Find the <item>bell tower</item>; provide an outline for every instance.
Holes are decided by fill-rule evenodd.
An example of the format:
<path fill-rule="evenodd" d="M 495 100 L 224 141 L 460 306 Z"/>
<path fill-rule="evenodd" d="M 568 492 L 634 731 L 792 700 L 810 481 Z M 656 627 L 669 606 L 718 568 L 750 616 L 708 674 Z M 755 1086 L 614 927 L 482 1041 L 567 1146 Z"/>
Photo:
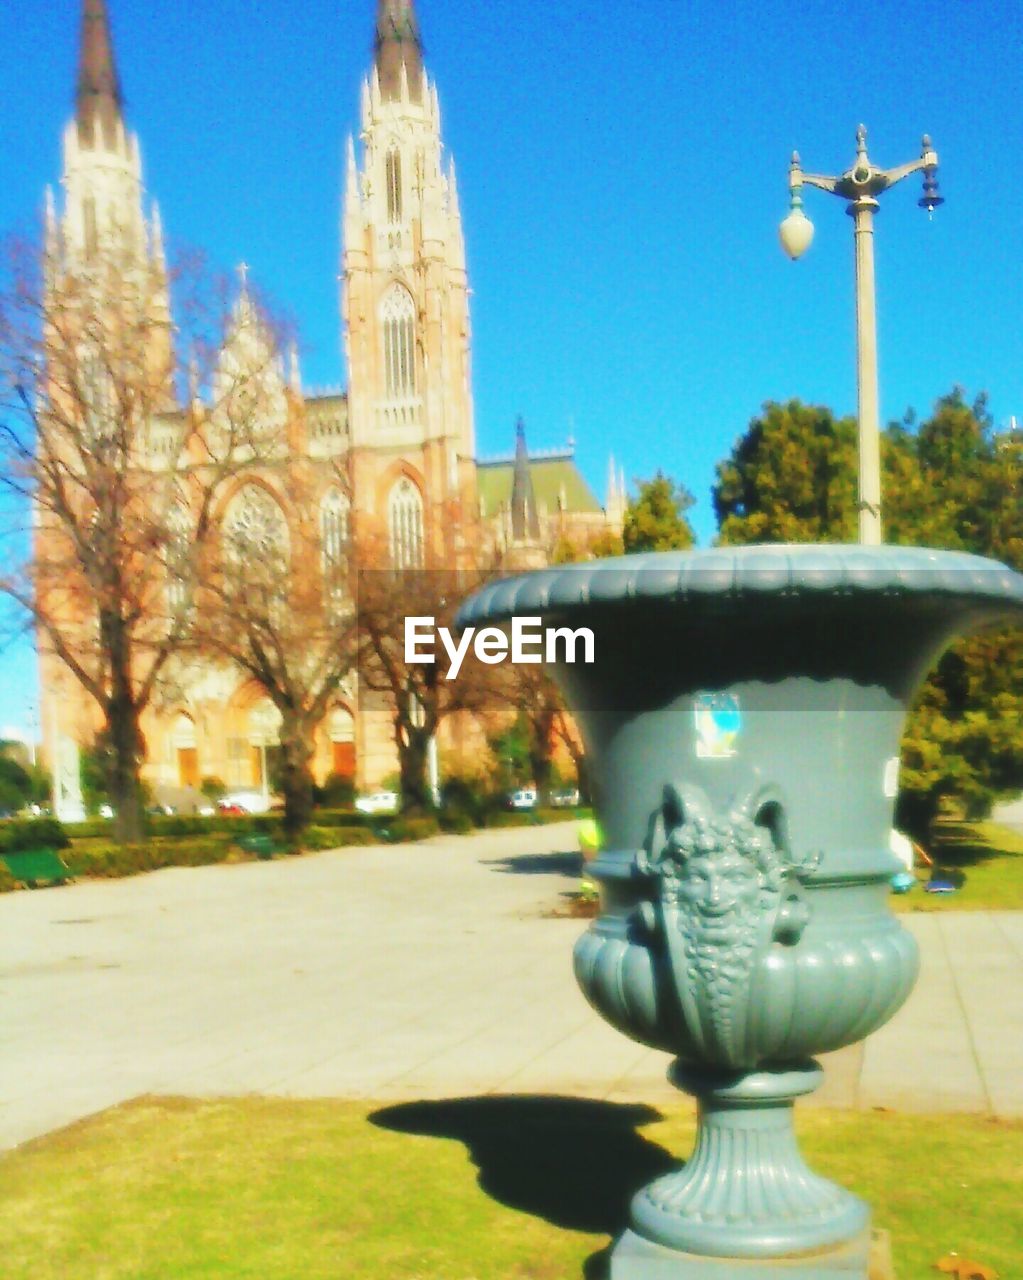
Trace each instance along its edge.
<path fill-rule="evenodd" d="M 78 293 L 93 282 L 99 292 L 116 282 L 118 304 L 141 306 L 154 321 L 166 321 L 167 353 L 154 353 L 154 364 L 169 367 L 169 299 L 162 227 L 155 201 L 146 218 L 139 139 L 125 127 L 121 86 L 117 70 L 106 0 L 83 0 L 80 52 L 74 117 L 66 126 L 63 139 L 63 209 L 59 211 L 51 191 L 46 191 L 46 278 L 53 296 L 71 284 Z"/>
<path fill-rule="evenodd" d="M 372 71 L 362 87 L 360 148 L 349 138 L 342 226 L 342 316 L 349 377 L 349 416 L 358 507 L 386 527 L 391 480 L 398 464 L 420 492 L 426 519 L 425 546 L 434 545 L 445 504 L 473 505 L 475 477 L 468 296 L 465 251 L 454 162 L 444 159 L 438 94 L 424 67 L 418 21 L 412 0 L 379 0 Z"/>

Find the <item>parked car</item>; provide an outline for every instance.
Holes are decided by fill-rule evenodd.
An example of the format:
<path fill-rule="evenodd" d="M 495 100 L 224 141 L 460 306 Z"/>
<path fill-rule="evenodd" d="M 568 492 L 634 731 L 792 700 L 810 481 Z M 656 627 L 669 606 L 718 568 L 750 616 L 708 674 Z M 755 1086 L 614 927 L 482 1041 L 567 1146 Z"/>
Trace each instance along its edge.
<path fill-rule="evenodd" d="M 259 814 L 267 812 L 270 807 L 270 800 L 260 792 L 250 791 L 241 791 L 225 795 L 219 802 L 219 809 L 221 813 L 232 815 L 247 814 Z"/>
<path fill-rule="evenodd" d="M 580 805 L 580 791 L 575 788 L 565 788 L 551 792 L 549 804 L 554 808 L 574 808 Z"/>
<path fill-rule="evenodd" d="M 508 794 L 507 799 L 508 807 L 513 810 L 525 810 L 535 808 L 538 798 L 536 789 L 531 787 L 518 789 Z"/>
<path fill-rule="evenodd" d="M 357 811 L 365 814 L 394 813 L 399 809 L 399 794 L 393 791 L 380 791 L 367 796 L 356 798 L 354 807 Z"/>

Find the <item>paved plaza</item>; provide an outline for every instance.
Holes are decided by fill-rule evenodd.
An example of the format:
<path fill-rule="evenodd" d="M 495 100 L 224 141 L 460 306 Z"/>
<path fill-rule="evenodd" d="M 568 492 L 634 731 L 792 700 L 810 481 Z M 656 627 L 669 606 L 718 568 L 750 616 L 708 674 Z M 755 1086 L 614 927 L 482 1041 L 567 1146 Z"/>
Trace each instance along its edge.
<path fill-rule="evenodd" d="M 543 1092 L 679 1106 L 679 1095 L 665 1082 L 666 1055 L 643 1048 L 607 1027 L 585 1002 L 572 977 L 571 949 L 585 922 L 556 917 L 573 885 L 574 824 L 436 838 L 421 845 L 351 849 L 270 862 L 163 871 L 120 881 L 97 881 L 0 897 L 0 1146 L 8 1147 L 140 1094 L 243 1094 L 386 1099 Z M 865 1044 L 826 1057 L 827 1082 L 816 1098 L 831 1105 L 1023 1114 L 1023 913 L 954 913 L 905 917 L 922 948 L 923 975 L 906 1008 Z"/>

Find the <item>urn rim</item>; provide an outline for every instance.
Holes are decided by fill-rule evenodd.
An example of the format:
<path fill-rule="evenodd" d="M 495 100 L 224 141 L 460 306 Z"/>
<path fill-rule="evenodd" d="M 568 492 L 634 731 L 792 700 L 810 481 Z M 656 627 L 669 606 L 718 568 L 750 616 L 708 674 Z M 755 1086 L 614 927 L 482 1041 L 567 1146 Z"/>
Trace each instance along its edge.
<path fill-rule="evenodd" d="M 508 620 L 515 615 L 572 611 L 589 606 L 619 606 L 631 601 L 669 603 L 716 599 L 720 601 L 854 597 L 953 598 L 999 615 L 1023 612 L 1023 576 L 999 561 L 963 552 L 900 546 L 867 547 L 854 544 L 757 544 L 745 546 L 648 553 L 563 565 L 492 582 L 469 597 L 457 612 L 458 627 Z"/>

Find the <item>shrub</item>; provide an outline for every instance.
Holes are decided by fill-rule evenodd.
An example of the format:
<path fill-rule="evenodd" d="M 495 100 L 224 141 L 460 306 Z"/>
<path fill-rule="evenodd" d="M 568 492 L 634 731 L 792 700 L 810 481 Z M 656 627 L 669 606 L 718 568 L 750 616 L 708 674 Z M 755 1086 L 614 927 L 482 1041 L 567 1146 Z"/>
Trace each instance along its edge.
<path fill-rule="evenodd" d="M 183 836 L 207 834 L 213 829 L 214 818 L 195 815 L 151 815 L 148 821 L 149 830 L 153 835 L 176 836 Z"/>
<path fill-rule="evenodd" d="M 477 828 L 470 814 L 457 810 L 445 810 L 438 815 L 441 828 L 444 832 L 454 834 L 469 834 Z"/>
<path fill-rule="evenodd" d="M 449 815 L 465 815 L 475 826 L 480 824 L 488 807 L 488 797 L 483 783 L 478 779 L 454 776 L 447 779 L 442 788 L 442 803 L 445 813 Z"/>
<path fill-rule="evenodd" d="M 87 876 L 103 878 L 118 878 L 172 866 L 200 866 L 223 862 L 230 854 L 231 842 L 221 836 L 209 836 L 204 839 L 179 840 L 171 838 L 153 838 L 141 844 L 120 846 L 101 839 L 75 841 L 64 858 L 73 876 Z"/>
<path fill-rule="evenodd" d="M 112 821 L 108 819 L 90 818 L 80 822 L 67 824 L 66 829 L 68 835 L 73 839 L 101 837 L 109 837 L 113 827 Z"/>
<path fill-rule="evenodd" d="M 541 821 L 535 810 L 513 810 L 511 811 L 495 811 L 487 814 L 485 824 L 489 828 L 510 828 L 539 825 Z"/>
<path fill-rule="evenodd" d="M 370 815 L 355 811 L 342 809 L 317 809 L 315 813 L 315 825 L 319 827 L 359 827 L 370 828 L 377 819 L 377 815 Z"/>
<path fill-rule="evenodd" d="M 378 843 L 377 837 L 371 830 L 361 827 L 346 829 L 338 827 L 322 827 L 317 825 L 308 827 L 300 839 L 301 846 L 312 851 L 333 849 L 343 847 L 369 846 Z"/>
<path fill-rule="evenodd" d="M 417 816 L 415 817 L 397 817 L 387 823 L 379 829 L 379 836 L 389 843 L 415 842 L 437 834 L 441 828 L 435 816 Z"/>
<path fill-rule="evenodd" d="M 225 795 L 227 790 L 225 783 L 219 777 L 211 776 L 207 776 L 202 779 L 200 787 L 201 793 L 207 798 L 215 802 Z"/>
<path fill-rule="evenodd" d="M 49 817 L 35 819 L 17 820 L 6 823 L 0 828 L 0 850 L 9 851 L 46 847 L 56 849 L 65 849 L 70 843 L 70 838 L 64 827 L 56 818 Z"/>
<path fill-rule="evenodd" d="M 4 864 L 0 864 L 0 894 L 14 891 L 17 887 L 17 881 Z"/>
<path fill-rule="evenodd" d="M 332 772 L 326 779 L 321 790 L 322 796 L 322 806 L 330 808 L 350 808 L 355 801 L 356 789 L 354 779 Z"/>

